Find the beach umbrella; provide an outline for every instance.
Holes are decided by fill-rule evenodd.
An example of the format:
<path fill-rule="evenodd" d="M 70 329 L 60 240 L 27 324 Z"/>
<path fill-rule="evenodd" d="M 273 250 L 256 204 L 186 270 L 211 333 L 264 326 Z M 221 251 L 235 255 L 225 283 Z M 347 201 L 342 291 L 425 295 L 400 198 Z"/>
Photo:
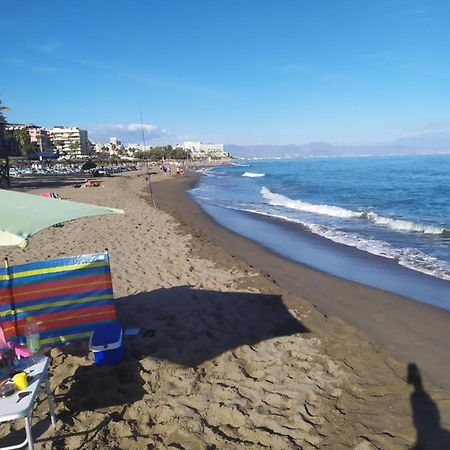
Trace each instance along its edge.
<path fill-rule="evenodd" d="M 80 203 L 66 200 L 55 199 L 6 190 L 0 190 L 0 246 L 17 245 L 26 246 L 30 237 L 47 227 L 79 218 L 83 217 L 113 214 L 124 214 L 123 210 L 112 208 Z"/>
<path fill-rule="evenodd" d="M 94 162 L 90 161 L 88 161 L 82 165 L 81 170 L 86 171 L 86 170 L 90 170 L 96 168 L 97 166 Z"/>

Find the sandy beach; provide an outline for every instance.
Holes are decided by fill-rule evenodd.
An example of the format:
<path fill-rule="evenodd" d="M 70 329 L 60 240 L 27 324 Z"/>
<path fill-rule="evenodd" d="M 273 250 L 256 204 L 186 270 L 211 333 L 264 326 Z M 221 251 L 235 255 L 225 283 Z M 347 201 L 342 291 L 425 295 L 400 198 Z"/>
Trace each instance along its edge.
<path fill-rule="evenodd" d="M 39 402 L 32 426 L 38 448 L 53 449 L 322 449 L 356 448 L 364 449 L 450 448 L 450 313 L 403 298 L 343 280 L 291 263 L 216 225 L 191 201 L 185 191 L 196 181 L 196 175 L 152 175 L 156 209 L 149 201 L 143 172 L 131 172 L 103 179 L 102 187 L 74 189 L 76 178 L 22 178 L 13 187 L 29 192 L 56 191 L 62 198 L 124 209 L 125 215 L 82 219 L 43 231 L 32 238 L 27 249 L 4 247 L 2 255 L 17 263 L 102 251 L 109 248 L 119 322 L 125 327 L 140 327 L 140 335 L 126 338 L 126 360 L 118 366 L 96 367 L 85 343 L 76 343 L 49 351 L 52 358 L 50 384 L 55 395 L 58 420 L 56 433 L 52 430 L 44 402 Z M 21 422 L 1 426 L 2 444 L 17 442 L 23 430 Z"/>

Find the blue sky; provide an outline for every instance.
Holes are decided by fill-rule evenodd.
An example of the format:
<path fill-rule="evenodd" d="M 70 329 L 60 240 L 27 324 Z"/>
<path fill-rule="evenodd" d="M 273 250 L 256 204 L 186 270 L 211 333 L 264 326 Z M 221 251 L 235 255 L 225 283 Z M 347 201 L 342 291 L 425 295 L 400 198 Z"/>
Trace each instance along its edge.
<path fill-rule="evenodd" d="M 0 97 L 12 110 L 6 115 L 9 122 L 29 122 L 47 126 L 59 124 L 76 125 L 89 130 L 91 139 L 119 136 L 125 141 L 140 141 L 138 128 L 140 104 L 149 143 L 172 143 L 191 139 L 232 144 L 299 144 L 318 140 L 344 144 L 372 143 L 401 138 L 413 139 L 438 133 L 450 136 L 450 2 L 446 0 L 197 0 L 130 0 L 22 1 L 3 3 L 0 18 L 2 45 L 0 64 Z"/>

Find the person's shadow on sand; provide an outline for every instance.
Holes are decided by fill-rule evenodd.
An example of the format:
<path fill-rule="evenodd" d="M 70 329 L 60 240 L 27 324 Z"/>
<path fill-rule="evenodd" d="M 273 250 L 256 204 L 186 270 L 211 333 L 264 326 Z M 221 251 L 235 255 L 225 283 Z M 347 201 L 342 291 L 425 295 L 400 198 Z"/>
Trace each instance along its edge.
<path fill-rule="evenodd" d="M 411 395 L 410 400 L 413 417 L 413 422 L 417 432 L 417 439 L 415 444 L 410 450 L 446 450 L 450 449 L 450 432 L 442 428 L 440 422 L 440 416 L 439 411 L 435 403 L 423 388 L 421 375 L 417 365 L 409 362 L 408 367 L 407 379 L 408 383 L 414 386 L 414 390 Z"/>

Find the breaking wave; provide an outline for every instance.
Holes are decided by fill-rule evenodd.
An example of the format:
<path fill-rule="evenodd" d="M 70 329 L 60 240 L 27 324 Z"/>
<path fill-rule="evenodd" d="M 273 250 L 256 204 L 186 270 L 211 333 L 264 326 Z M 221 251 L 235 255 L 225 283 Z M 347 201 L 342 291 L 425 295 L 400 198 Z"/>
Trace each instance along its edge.
<path fill-rule="evenodd" d="M 350 233 L 338 230 L 331 227 L 309 223 L 305 221 L 294 219 L 283 215 L 275 214 L 248 208 L 241 210 L 251 213 L 298 224 L 302 226 L 309 231 L 337 243 L 356 248 L 375 255 L 394 260 L 399 264 L 410 269 L 442 279 L 450 280 L 450 265 L 447 263 L 414 248 L 397 248 L 384 241 L 376 239 L 365 238 L 355 233 Z"/>
<path fill-rule="evenodd" d="M 443 236 L 448 235 L 448 231 L 446 229 L 437 227 L 432 225 L 417 224 L 417 223 L 411 221 L 396 219 L 389 218 L 381 216 L 373 212 L 368 212 L 366 213 L 361 213 L 361 218 L 366 219 L 372 223 L 390 228 L 394 230 L 414 232 L 426 234 L 442 235 Z"/>
<path fill-rule="evenodd" d="M 442 237 L 450 237 L 450 230 L 432 225 L 419 224 L 412 221 L 391 218 L 385 217 L 370 211 L 354 211 L 336 206 L 321 204 L 313 204 L 299 200 L 291 199 L 282 195 L 274 193 L 265 187 L 262 187 L 260 193 L 272 206 L 279 206 L 287 208 L 316 214 L 325 215 L 347 219 L 353 218 L 366 220 L 371 223 L 398 231 L 414 232 L 419 233 L 435 235 L 439 235 Z"/>
<path fill-rule="evenodd" d="M 264 177 L 266 175 L 263 173 L 246 172 L 242 174 L 243 177 L 247 177 L 254 178 Z"/>
<path fill-rule="evenodd" d="M 265 187 L 262 187 L 260 193 L 272 206 L 280 206 L 292 209 L 313 213 L 343 218 L 359 218 L 361 213 L 335 206 L 308 203 L 300 200 L 294 200 L 279 194 L 273 193 Z"/>

